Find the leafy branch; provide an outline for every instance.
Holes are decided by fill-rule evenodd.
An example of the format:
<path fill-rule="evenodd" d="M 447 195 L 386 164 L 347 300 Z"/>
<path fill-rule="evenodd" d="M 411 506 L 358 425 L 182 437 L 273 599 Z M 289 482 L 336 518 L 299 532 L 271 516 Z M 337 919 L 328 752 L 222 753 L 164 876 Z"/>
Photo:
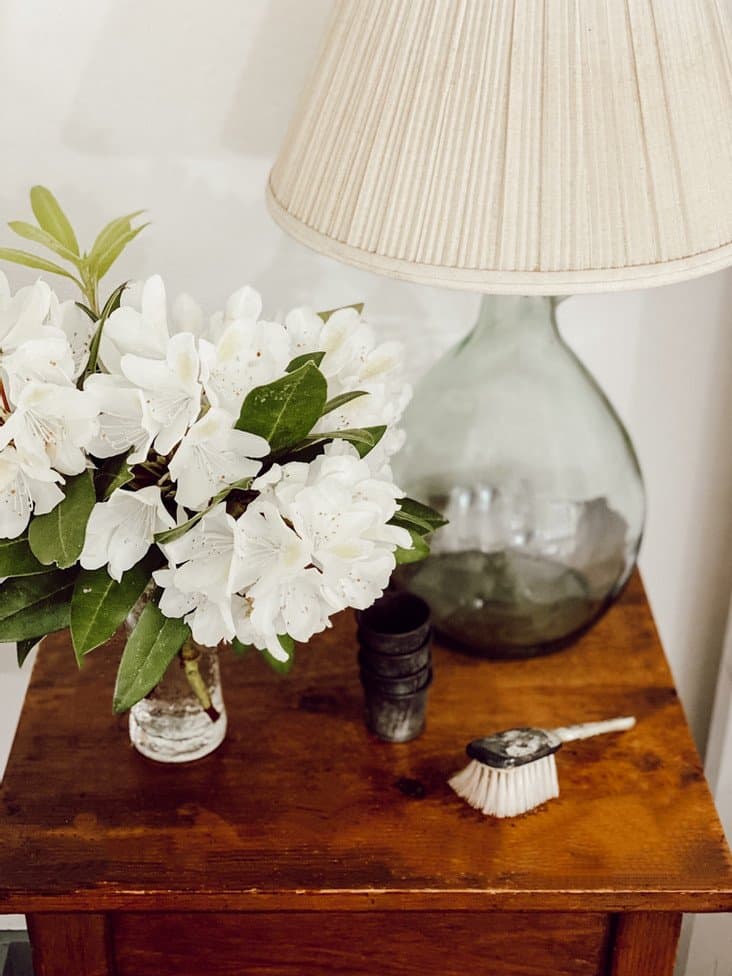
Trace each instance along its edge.
<path fill-rule="evenodd" d="M 65 267 L 57 262 L 31 252 L 14 248 L 0 248 L 0 259 L 52 274 L 62 276 L 74 282 L 82 293 L 85 311 L 96 321 L 100 318 L 99 284 L 125 248 L 148 224 L 133 226 L 133 221 L 145 211 L 140 210 L 112 220 L 97 235 L 89 252 L 81 251 L 74 229 L 53 193 L 43 186 L 34 186 L 30 193 L 31 208 L 36 219 L 36 224 L 18 220 L 9 222 L 8 226 L 15 234 L 51 252 L 71 267 Z"/>

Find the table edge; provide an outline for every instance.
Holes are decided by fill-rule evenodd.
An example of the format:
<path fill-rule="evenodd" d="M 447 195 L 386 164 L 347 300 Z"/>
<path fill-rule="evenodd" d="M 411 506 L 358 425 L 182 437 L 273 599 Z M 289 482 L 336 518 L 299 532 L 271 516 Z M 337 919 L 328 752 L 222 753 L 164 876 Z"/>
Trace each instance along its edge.
<path fill-rule="evenodd" d="M 226 892 L 205 890 L 197 891 L 166 891 L 86 889 L 66 894 L 48 893 L 28 893 L 18 894 L 0 891 L 0 913 L 67 912 L 177 912 L 368 911 L 462 911 L 599 912 L 618 913 L 634 911 L 702 913 L 732 913 L 732 886 L 727 889 L 708 891 L 678 890 L 601 890 L 589 892 L 581 889 L 553 890 L 420 889 L 347 889 L 296 890 L 277 892 L 255 890 Z"/>

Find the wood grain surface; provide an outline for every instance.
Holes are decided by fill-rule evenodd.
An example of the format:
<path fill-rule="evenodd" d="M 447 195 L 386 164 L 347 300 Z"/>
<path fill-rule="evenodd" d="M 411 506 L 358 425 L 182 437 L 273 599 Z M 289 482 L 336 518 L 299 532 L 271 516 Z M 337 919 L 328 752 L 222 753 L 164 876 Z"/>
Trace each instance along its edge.
<path fill-rule="evenodd" d="M 265 976 L 419 976 L 464 976 L 468 974 L 499 976 L 595 976 L 604 971 L 609 950 L 607 916 L 590 914 L 479 913 L 375 912 L 366 914 L 289 912 L 276 914 L 191 914 L 179 916 L 153 914 L 123 915 L 115 922 L 116 976 L 239 976 L 243 973 Z"/>
<path fill-rule="evenodd" d="M 682 917 L 680 913 L 662 913 L 639 912 L 622 915 L 617 921 L 609 976 L 669 976 L 673 973 Z"/>
<path fill-rule="evenodd" d="M 101 914 L 76 913 L 72 914 L 48 913 L 28 917 L 29 934 L 33 949 L 33 966 L 35 976 L 109 976 L 114 970 L 111 922 L 110 918 Z"/>
<path fill-rule="evenodd" d="M 224 679 L 230 726 L 228 738 L 215 754 L 188 766 L 161 766 L 136 754 L 128 740 L 125 717 L 112 717 L 111 696 L 119 647 L 94 651 L 79 674 L 66 636 L 50 639 L 39 654 L 0 799 L 0 911 L 227 911 L 415 909 L 449 911 L 715 911 L 732 909 L 732 863 L 638 577 L 634 577 L 619 603 L 569 651 L 525 662 L 480 661 L 437 647 L 426 733 L 412 744 L 388 745 L 371 738 L 363 724 L 352 615 L 342 615 L 331 630 L 300 650 L 293 674 L 279 678 L 255 655 L 238 662 L 224 655 Z M 472 811 L 448 789 L 446 778 L 465 763 L 464 744 L 489 731 L 529 723 L 547 727 L 631 713 L 639 724 L 630 732 L 569 744 L 558 755 L 561 797 L 521 818 L 497 822 Z"/>

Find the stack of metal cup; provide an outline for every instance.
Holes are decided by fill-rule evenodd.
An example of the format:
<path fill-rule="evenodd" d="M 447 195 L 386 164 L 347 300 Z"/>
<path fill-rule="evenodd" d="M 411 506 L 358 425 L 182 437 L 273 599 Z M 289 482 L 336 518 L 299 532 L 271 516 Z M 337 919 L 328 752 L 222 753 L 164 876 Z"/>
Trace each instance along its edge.
<path fill-rule="evenodd" d="M 432 681 L 430 608 L 420 597 L 404 592 L 386 594 L 369 609 L 358 614 L 358 630 L 360 675 L 365 695 L 365 717 L 368 728 L 382 740 L 392 742 L 406 742 L 418 736 L 424 728 L 428 689 Z"/>

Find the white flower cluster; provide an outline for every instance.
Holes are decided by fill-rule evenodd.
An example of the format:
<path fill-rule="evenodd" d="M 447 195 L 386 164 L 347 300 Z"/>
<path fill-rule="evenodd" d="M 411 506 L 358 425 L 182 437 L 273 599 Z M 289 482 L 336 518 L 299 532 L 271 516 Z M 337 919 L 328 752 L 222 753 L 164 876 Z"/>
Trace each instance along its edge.
<path fill-rule="evenodd" d="M 274 466 L 252 485 L 259 494 L 237 521 L 227 514 L 223 503 L 212 510 L 188 534 L 166 546 L 171 568 L 155 572 L 155 580 L 165 589 L 159 607 L 166 616 L 185 617 L 196 640 L 206 645 L 236 637 L 243 643 L 267 649 L 276 659 L 287 660 L 277 635 L 288 634 L 301 643 L 328 626 L 330 615 L 347 607 L 363 609 L 371 605 L 386 587 L 395 565 L 394 549 L 412 546 L 407 530 L 387 524 L 397 510 L 398 489 L 389 481 L 373 475 L 369 466 L 349 444 L 334 442 L 311 464 L 296 462 Z"/>
<path fill-rule="evenodd" d="M 60 303 L 46 283 L 42 280 L 11 295 L 5 275 L 0 273 L 0 538 L 16 538 L 24 532 L 33 513 L 44 514 L 52 510 L 64 497 L 62 489 L 66 476 L 81 473 L 87 465 L 87 453 L 97 430 L 97 412 L 91 398 L 75 385 L 87 362 L 92 322 L 73 302 Z"/>
<path fill-rule="evenodd" d="M 208 322 L 192 298 L 181 296 L 169 312 L 163 282 L 157 276 L 126 292 L 121 307 L 104 323 L 99 350 L 99 367 L 77 388 L 86 366 L 93 323 L 72 303 L 60 304 L 43 281 L 12 296 L 0 274 L 0 376 L 3 396 L 0 430 L 0 538 L 14 538 L 23 532 L 31 515 L 49 512 L 63 497 L 64 479 L 109 458 L 124 457 L 129 468 L 154 466 L 153 482 L 124 484 L 92 509 L 80 562 L 84 569 L 106 568 L 115 581 L 143 558 L 159 534 L 200 515 L 196 524 L 178 538 L 160 546 L 169 564 L 154 575 L 163 591 L 159 606 L 164 615 L 185 618 L 198 642 L 211 645 L 235 638 L 269 651 L 276 659 L 285 656 L 278 634 L 305 641 L 328 625 L 330 615 L 346 607 L 367 608 L 384 588 L 395 565 L 394 549 L 412 545 L 408 531 L 387 524 L 397 510 L 400 493 L 392 482 L 388 459 L 402 442 L 397 424 L 411 392 L 401 378 L 401 350 L 397 343 L 380 343 L 355 309 L 340 309 L 325 320 L 307 308 L 294 309 L 282 323 L 262 321 L 260 295 L 243 287 Z M 265 438 L 236 428 L 244 400 L 253 389 L 283 378 L 291 361 L 317 351 L 333 409 L 319 420 L 312 434 L 386 425 L 387 433 L 364 459 L 346 441 L 335 438 L 315 460 L 262 465 L 272 449 Z M 244 479 L 253 479 L 247 505 L 236 519 L 215 496 Z"/>

